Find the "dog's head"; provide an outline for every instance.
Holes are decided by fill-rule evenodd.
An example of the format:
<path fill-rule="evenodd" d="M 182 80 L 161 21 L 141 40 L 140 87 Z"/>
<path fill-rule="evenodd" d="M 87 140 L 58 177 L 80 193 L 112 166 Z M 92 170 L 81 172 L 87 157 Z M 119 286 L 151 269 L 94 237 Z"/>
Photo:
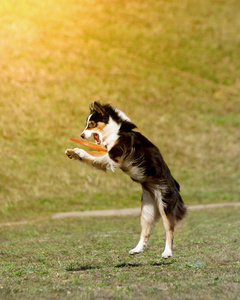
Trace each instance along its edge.
<path fill-rule="evenodd" d="M 116 140 L 118 135 L 119 131 L 129 131 L 136 127 L 126 115 L 121 111 L 112 107 L 112 106 L 108 104 L 102 105 L 98 102 L 95 102 L 90 105 L 90 114 L 87 119 L 86 126 L 81 135 L 82 139 L 88 139 L 92 136 L 97 144 L 103 144 L 107 139 Z"/>

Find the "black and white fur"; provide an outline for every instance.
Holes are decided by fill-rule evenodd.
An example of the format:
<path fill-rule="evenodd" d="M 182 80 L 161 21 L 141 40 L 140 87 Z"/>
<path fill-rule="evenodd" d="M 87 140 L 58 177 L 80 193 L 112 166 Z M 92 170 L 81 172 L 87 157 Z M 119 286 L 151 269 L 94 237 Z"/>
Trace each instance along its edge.
<path fill-rule="evenodd" d="M 100 144 L 106 147 L 109 152 L 102 154 L 95 154 L 78 148 L 66 150 L 66 155 L 70 158 L 78 160 L 98 169 L 105 170 L 119 168 L 134 180 L 142 185 L 141 224 L 141 232 L 140 239 L 136 247 L 129 251 L 130 254 L 135 254 L 145 251 L 150 234 L 151 225 L 161 217 L 166 233 L 166 240 L 165 249 L 161 256 L 164 258 L 172 257 L 173 239 L 174 229 L 178 221 L 182 220 L 186 213 L 186 208 L 179 193 L 180 187 L 178 183 L 173 177 L 158 148 L 140 133 L 132 130 L 137 127 L 131 121 L 122 111 L 114 108 L 110 105 L 102 105 L 98 102 L 94 102 L 90 107 L 90 114 L 87 119 L 87 124 L 81 135 L 82 138 L 87 139 L 93 135 L 96 143 Z"/>

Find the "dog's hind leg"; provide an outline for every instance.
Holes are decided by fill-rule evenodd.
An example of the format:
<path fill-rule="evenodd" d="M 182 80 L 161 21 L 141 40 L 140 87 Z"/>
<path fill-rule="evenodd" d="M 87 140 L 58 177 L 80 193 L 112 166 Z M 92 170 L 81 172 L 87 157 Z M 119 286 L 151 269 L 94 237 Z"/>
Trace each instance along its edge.
<path fill-rule="evenodd" d="M 163 258 L 167 258 L 172 256 L 173 243 L 174 233 L 174 228 L 176 223 L 175 218 L 172 214 L 166 214 L 164 208 L 164 206 L 161 200 L 159 200 L 159 209 L 163 222 L 164 228 L 166 232 L 166 238 L 165 249 L 162 255 Z"/>
<path fill-rule="evenodd" d="M 156 206 L 156 202 L 152 194 L 147 190 L 143 189 L 142 199 L 141 214 L 140 218 L 141 224 L 141 232 L 140 239 L 136 247 L 128 252 L 132 255 L 137 254 L 142 252 L 146 249 L 148 240 L 150 236 L 151 225 L 159 218 L 159 212 L 157 207 Z"/>

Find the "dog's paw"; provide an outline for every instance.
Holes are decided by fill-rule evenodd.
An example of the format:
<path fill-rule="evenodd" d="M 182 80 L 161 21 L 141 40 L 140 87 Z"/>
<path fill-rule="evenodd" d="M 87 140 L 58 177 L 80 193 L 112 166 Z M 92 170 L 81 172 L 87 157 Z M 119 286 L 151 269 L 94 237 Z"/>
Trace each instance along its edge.
<path fill-rule="evenodd" d="M 166 258 L 172 257 L 172 251 L 170 250 L 165 250 L 162 254 L 162 258 L 168 259 Z"/>
<path fill-rule="evenodd" d="M 75 155 L 76 155 L 73 149 L 67 149 L 65 152 L 65 153 L 70 159 L 74 159 Z"/>
<path fill-rule="evenodd" d="M 131 249 L 129 252 L 130 255 L 133 255 L 138 254 L 143 252 L 143 249 L 139 249 L 133 248 L 135 249 Z"/>
<path fill-rule="evenodd" d="M 67 149 L 65 152 L 65 153 L 70 159 L 81 160 L 81 157 L 79 151 L 76 150 L 82 150 L 77 148 L 76 148 L 74 149 Z"/>
<path fill-rule="evenodd" d="M 129 254 L 132 255 L 138 254 L 143 252 L 147 247 L 147 244 L 145 243 L 143 243 L 140 241 L 137 246 L 129 251 Z"/>

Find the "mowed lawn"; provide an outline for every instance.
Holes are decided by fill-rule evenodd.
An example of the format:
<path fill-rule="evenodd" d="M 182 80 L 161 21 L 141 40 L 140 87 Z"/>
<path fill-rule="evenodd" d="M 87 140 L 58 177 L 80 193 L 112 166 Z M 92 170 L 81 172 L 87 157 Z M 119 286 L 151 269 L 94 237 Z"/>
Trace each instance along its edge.
<path fill-rule="evenodd" d="M 95 100 L 111 103 L 125 112 L 145 135 L 160 148 L 165 159 L 182 188 L 182 195 L 187 204 L 239 201 L 240 171 L 239 139 L 240 135 L 239 125 L 240 63 L 239 55 L 240 35 L 239 1 L 209 1 L 166 0 L 156 1 L 111 1 L 75 0 L 67 1 L 3 0 L 0 4 L 0 150 L 0 215 L 2 222 L 37 218 L 61 211 L 134 207 L 139 205 L 141 188 L 121 172 L 103 174 L 69 160 L 64 153 L 66 148 L 77 147 L 69 138 L 80 136 L 89 112 L 89 104 Z"/>
<path fill-rule="evenodd" d="M 174 254 L 172 258 L 165 260 L 160 257 L 164 247 L 164 233 L 162 224 L 158 224 L 154 227 L 148 249 L 143 253 L 132 257 L 127 252 L 138 242 L 139 234 L 139 217 L 101 218 L 77 218 L 40 222 L 14 227 L 1 227 L 0 276 L 0 299 L 7 299 L 227 299 L 239 299 L 240 288 L 239 261 L 240 257 L 239 244 L 240 208 L 223 208 L 197 211 L 190 211 L 185 221 L 177 228 L 174 245 Z"/>

